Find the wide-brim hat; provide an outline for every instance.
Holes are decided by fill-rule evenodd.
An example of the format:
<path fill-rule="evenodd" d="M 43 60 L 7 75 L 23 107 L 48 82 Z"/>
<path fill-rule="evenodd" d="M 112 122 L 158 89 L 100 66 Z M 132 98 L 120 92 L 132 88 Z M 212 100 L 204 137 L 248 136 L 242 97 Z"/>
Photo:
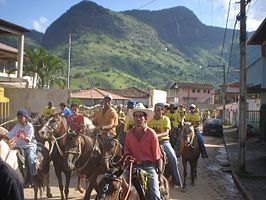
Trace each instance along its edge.
<path fill-rule="evenodd" d="M 147 114 L 147 121 L 151 120 L 153 117 L 153 112 L 152 110 L 145 107 L 142 103 L 138 103 L 133 109 L 129 110 L 129 114 L 132 119 L 134 118 L 133 115 L 135 112 L 143 112 Z"/>

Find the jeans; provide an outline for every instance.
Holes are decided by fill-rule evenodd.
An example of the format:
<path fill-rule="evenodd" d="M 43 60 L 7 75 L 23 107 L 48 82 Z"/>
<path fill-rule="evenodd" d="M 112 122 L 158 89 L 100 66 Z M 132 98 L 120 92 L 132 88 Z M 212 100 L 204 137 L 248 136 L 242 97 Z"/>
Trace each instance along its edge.
<path fill-rule="evenodd" d="M 25 151 L 28 164 L 30 174 L 32 175 L 30 176 L 35 176 L 37 174 L 36 163 L 36 156 L 37 158 L 36 154 L 37 146 L 38 145 L 32 144 L 30 146 L 24 149 L 24 151 Z"/>
<path fill-rule="evenodd" d="M 149 180 L 148 179 L 149 189 L 149 196 L 151 200 L 161 200 L 160 192 L 159 187 L 159 179 L 158 175 L 156 171 L 155 164 L 154 166 L 148 165 L 150 166 L 134 166 L 134 168 L 140 168 L 145 171 L 147 172 Z M 128 170 L 126 174 L 128 177 Z"/>
<path fill-rule="evenodd" d="M 194 129 L 194 130 L 197 137 L 197 138 L 199 145 L 201 153 L 203 157 L 208 157 L 207 151 L 205 147 L 203 138 L 202 134 L 201 134 L 199 129 L 197 128 Z"/>
<path fill-rule="evenodd" d="M 174 182 L 177 186 L 181 186 L 182 188 L 182 183 L 180 174 L 179 169 L 179 163 L 176 156 L 173 148 L 172 148 L 170 143 L 169 140 L 163 140 L 159 142 L 165 152 L 169 162 L 170 166 L 170 170 L 173 177 Z"/>

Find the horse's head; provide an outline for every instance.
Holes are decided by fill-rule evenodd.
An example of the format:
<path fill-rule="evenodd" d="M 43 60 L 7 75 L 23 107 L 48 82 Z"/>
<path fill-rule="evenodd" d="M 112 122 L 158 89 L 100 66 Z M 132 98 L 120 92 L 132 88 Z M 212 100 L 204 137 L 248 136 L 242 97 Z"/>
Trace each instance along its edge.
<path fill-rule="evenodd" d="M 75 165 L 77 161 L 81 155 L 82 147 L 83 147 L 85 143 L 80 134 L 76 134 L 75 132 L 69 132 L 67 135 L 65 142 L 65 151 L 64 151 L 67 163 L 67 168 L 74 171 Z"/>
<path fill-rule="evenodd" d="M 122 157 L 122 149 L 120 144 L 119 141 L 113 138 L 106 138 L 103 143 L 100 164 L 101 169 L 105 170 L 109 170 L 110 166 L 110 164 L 112 165 L 113 163 L 117 161 L 117 160 L 114 159 L 121 159 Z"/>
<path fill-rule="evenodd" d="M 67 126 L 66 119 L 60 116 L 53 116 L 52 118 L 48 119 L 48 120 L 44 125 L 38 132 L 40 137 L 45 140 L 49 140 L 52 136 L 57 137 L 61 136 L 62 135 L 67 132 Z"/>
<path fill-rule="evenodd" d="M 194 128 L 190 122 L 186 122 L 183 127 L 182 129 L 182 133 L 181 134 L 182 140 L 185 144 L 186 146 L 190 144 L 191 145 L 193 143 L 195 135 Z"/>

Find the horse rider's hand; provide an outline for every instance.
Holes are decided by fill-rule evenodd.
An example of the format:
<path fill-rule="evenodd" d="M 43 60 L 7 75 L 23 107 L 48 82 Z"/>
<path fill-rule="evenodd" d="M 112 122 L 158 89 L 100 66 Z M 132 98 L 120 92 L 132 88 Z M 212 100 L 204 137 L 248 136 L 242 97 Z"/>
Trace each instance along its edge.
<path fill-rule="evenodd" d="M 163 185 L 164 180 L 162 174 L 161 173 L 157 174 L 159 175 L 158 179 L 159 177 L 159 185 Z"/>
<path fill-rule="evenodd" d="M 26 135 L 24 131 L 19 131 L 17 135 L 19 137 L 23 140 L 26 140 Z"/>

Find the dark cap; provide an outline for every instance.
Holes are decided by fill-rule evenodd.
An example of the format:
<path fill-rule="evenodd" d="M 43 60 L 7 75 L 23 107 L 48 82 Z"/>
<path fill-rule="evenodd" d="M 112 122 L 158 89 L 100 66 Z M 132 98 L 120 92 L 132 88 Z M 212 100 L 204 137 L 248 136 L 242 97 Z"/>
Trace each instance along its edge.
<path fill-rule="evenodd" d="M 62 102 L 59 104 L 59 106 L 66 107 L 66 104 Z"/>
<path fill-rule="evenodd" d="M 31 120 L 31 119 L 27 110 L 25 109 L 20 109 L 19 111 L 18 109 L 17 116 L 20 116 L 25 117 L 30 120 Z"/>
<path fill-rule="evenodd" d="M 159 108 L 164 109 L 165 107 L 164 103 L 157 103 L 156 102 L 155 107 Z"/>

